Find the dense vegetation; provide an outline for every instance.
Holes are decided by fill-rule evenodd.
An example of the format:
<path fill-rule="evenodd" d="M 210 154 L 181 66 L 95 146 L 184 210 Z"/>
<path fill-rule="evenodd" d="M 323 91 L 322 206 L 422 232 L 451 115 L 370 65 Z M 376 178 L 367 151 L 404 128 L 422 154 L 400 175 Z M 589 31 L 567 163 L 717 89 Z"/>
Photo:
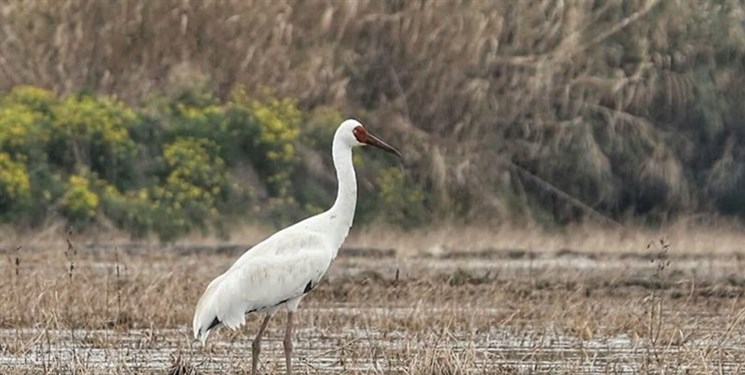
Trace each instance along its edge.
<path fill-rule="evenodd" d="M 166 240 L 185 234 L 195 228 L 227 229 L 222 224 L 238 215 L 284 224 L 319 211 L 332 202 L 335 184 L 330 155 L 330 140 L 342 116 L 338 112 L 321 106 L 306 114 L 300 111 L 295 101 L 263 95 L 257 99 L 250 99 L 242 89 L 236 89 L 228 101 L 222 103 L 207 93 L 185 91 L 174 97 L 155 97 L 145 107 L 135 110 L 114 99 L 83 94 L 74 94 L 59 98 L 49 91 L 29 86 L 17 86 L 1 98 L 0 135 L 2 174 L 0 178 L 0 220 L 38 226 L 58 214 L 74 225 L 113 225 L 139 236 L 154 232 Z M 424 199 L 415 186 L 405 184 L 401 173 L 392 160 L 374 157 L 356 160 L 363 176 L 362 221 L 381 213 L 376 207 L 422 206 Z M 388 210 L 391 220 L 398 224 L 409 225 L 426 220 L 425 216 L 412 217 Z"/>
<path fill-rule="evenodd" d="M 117 226 L 139 235 L 154 232 L 169 239 L 201 226 L 221 228 L 238 215 L 281 224 L 329 205 L 335 190 L 327 148 L 333 127 L 345 116 L 357 117 L 405 151 L 405 167 L 371 153 L 362 159 L 361 221 L 377 218 L 397 224 L 414 225 L 440 220 L 517 220 L 566 223 L 578 221 L 595 212 L 616 219 L 657 223 L 693 213 L 745 216 L 745 11 L 741 1 L 428 1 L 278 2 L 127 1 L 111 2 L 70 0 L 49 2 L 0 2 L 0 91 L 3 105 L 0 121 L 0 218 L 22 225 L 40 225 L 59 214 L 70 222 Z"/>

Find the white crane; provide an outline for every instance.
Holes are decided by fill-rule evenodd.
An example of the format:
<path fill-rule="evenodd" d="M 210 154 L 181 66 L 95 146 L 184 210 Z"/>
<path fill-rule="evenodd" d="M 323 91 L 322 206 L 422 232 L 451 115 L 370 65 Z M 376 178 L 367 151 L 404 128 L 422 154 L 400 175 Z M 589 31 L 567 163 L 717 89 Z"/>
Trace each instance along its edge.
<path fill-rule="evenodd" d="M 246 313 L 267 313 L 252 344 L 252 374 L 256 374 L 262 336 L 273 313 L 283 307 L 287 309 L 287 323 L 283 342 L 286 362 L 286 373 L 291 375 L 292 329 L 292 318 L 302 298 L 319 283 L 346 237 L 352 224 L 356 204 L 357 184 L 352 159 L 352 148 L 367 144 L 401 156 L 398 151 L 371 134 L 356 120 L 350 119 L 343 122 L 336 131 L 333 139 L 332 154 L 338 181 L 337 199 L 329 210 L 301 221 L 274 234 L 245 252 L 227 271 L 210 282 L 197 305 L 193 322 L 194 338 L 204 344 L 210 331 L 221 324 L 234 330 L 244 324 Z"/>

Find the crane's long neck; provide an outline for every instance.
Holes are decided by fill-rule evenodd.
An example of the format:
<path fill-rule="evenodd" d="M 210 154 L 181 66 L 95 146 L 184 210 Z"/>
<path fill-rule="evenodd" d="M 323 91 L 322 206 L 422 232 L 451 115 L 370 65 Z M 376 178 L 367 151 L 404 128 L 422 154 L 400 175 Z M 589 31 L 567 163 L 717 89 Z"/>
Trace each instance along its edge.
<path fill-rule="evenodd" d="M 335 247 L 336 250 L 341 245 L 348 234 L 353 221 L 357 197 L 357 186 L 355 173 L 352 158 L 352 149 L 348 146 L 340 142 L 335 141 L 332 148 L 332 154 L 338 182 L 338 193 L 334 204 L 327 212 L 332 223 L 332 231 L 334 235 Z"/>

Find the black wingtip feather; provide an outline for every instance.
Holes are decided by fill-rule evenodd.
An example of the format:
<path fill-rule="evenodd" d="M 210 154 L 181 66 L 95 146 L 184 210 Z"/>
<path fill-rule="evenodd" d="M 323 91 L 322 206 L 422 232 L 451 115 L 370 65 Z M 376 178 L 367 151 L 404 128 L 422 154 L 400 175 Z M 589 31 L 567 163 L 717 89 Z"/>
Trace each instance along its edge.
<path fill-rule="evenodd" d="M 221 323 L 221 322 L 216 316 L 207 328 L 206 331 L 208 331 L 210 330 Z"/>

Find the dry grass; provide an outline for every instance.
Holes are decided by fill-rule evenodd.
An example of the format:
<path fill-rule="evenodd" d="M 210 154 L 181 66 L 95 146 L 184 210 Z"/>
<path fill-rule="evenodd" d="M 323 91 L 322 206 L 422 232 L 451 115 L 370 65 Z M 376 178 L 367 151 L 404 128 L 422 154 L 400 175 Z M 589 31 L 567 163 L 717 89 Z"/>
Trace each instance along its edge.
<path fill-rule="evenodd" d="M 406 232 L 390 228 L 372 226 L 352 234 L 347 244 L 353 247 L 364 247 L 397 249 L 398 256 L 414 256 L 426 253 L 480 252 L 486 250 L 521 250 L 542 253 L 553 253 L 565 250 L 571 250 L 585 253 L 616 254 L 632 253 L 637 254 L 651 252 L 645 247 L 651 239 L 665 238 L 673 244 L 677 252 L 697 255 L 741 253 L 745 248 L 745 232 L 738 223 L 719 223 L 715 225 L 701 225 L 691 220 L 678 222 L 665 228 L 615 227 L 602 226 L 591 224 L 582 224 L 549 230 L 534 226 L 523 226 L 505 225 L 499 226 L 457 225 Z"/>
<path fill-rule="evenodd" d="M 667 241 L 642 242 L 636 251 L 613 251 L 597 238 L 593 250 L 589 239 L 566 238 L 551 247 L 550 236 L 513 231 L 509 242 L 505 230 L 496 233 L 449 231 L 412 236 L 373 230 L 356 234 L 320 286 L 306 298 L 298 315 L 296 339 L 298 373 L 507 374 L 543 372 L 564 373 L 680 372 L 705 373 L 739 373 L 745 360 L 745 342 L 742 334 L 745 324 L 745 262 L 741 247 L 712 246 L 713 251 Z M 0 295 L 0 371 L 36 373 L 123 373 L 164 372 L 170 368 L 176 373 L 246 372 L 250 368 L 249 339 L 259 324 L 258 317 L 249 318 L 248 328 L 235 332 L 219 329 L 206 349 L 192 346 L 189 327 L 195 302 L 208 280 L 224 270 L 242 249 L 228 246 L 176 245 L 166 248 L 155 245 L 91 242 L 71 236 L 69 249 L 64 240 L 44 246 L 39 242 L 18 248 L 3 239 Z M 283 314 L 279 314 L 270 326 L 262 365 L 268 373 L 283 371 L 281 340 Z M 459 251 L 428 252 L 408 249 L 419 241 L 455 244 L 457 239 L 472 239 L 474 244 Z M 396 252 L 363 249 L 367 244 L 392 246 Z M 634 242 L 645 235 L 641 233 L 612 242 Z M 700 238 L 713 238 L 721 233 L 701 231 Z M 479 250 L 491 238 L 503 239 Z M 690 230 L 687 238 L 698 238 Z"/>

